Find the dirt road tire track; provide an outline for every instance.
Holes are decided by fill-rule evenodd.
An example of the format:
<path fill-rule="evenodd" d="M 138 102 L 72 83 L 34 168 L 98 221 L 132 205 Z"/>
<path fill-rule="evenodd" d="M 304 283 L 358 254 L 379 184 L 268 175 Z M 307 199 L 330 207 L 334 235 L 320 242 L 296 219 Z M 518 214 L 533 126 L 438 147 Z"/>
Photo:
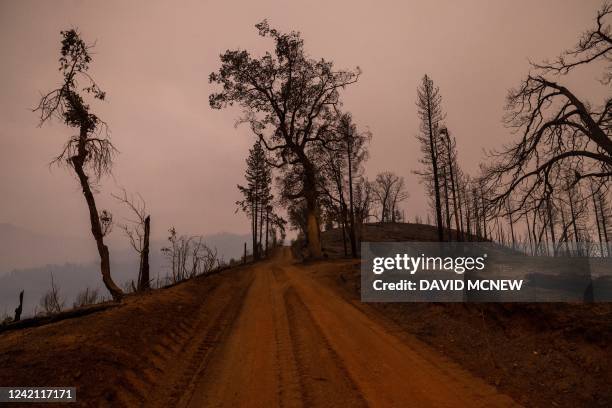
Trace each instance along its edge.
<path fill-rule="evenodd" d="M 338 356 L 328 343 L 321 330 L 313 319 L 305 304 L 293 288 L 289 288 L 285 293 L 285 305 L 290 323 L 290 331 L 302 387 L 305 406 L 330 407 L 348 406 L 353 407 L 366 407 L 367 403 L 362 397 L 359 389 L 352 379 Z"/>
<path fill-rule="evenodd" d="M 186 391 L 191 396 L 183 399 L 191 407 L 211 407 L 240 406 L 259 407 L 282 406 L 417 406 L 456 407 L 468 406 L 485 407 L 508 407 L 517 405 L 511 399 L 444 358 L 415 339 L 396 337 L 393 329 L 354 305 L 314 278 L 307 268 L 295 264 L 289 252 L 285 250 L 278 257 L 253 267 L 253 280 L 240 313 L 223 345 L 217 348 L 203 370 L 190 382 L 194 386 Z"/>
<path fill-rule="evenodd" d="M 220 288 L 212 294 L 216 299 L 216 308 L 205 313 L 198 315 L 191 326 L 185 325 L 178 336 L 172 333 L 168 336 L 179 349 L 167 356 L 169 363 L 160 376 L 163 380 L 148 398 L 147 406 L 158 407 L 183 406 L 187 404 L 191 397 L 197 379 L 201 376 L 216 349 L 227 337 L 231 330 L 233 324 L 240 313 L 245 296 L 248 292 L 253 280 L 253 276 L 249 271 L 240 275 L 236 275 L 234 285 Z"/>

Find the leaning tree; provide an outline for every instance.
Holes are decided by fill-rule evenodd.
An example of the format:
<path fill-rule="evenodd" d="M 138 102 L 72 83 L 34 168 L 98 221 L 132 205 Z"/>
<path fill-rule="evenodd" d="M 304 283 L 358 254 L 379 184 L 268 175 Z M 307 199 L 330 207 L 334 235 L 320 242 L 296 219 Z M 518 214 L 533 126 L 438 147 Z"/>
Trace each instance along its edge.
<path fill-rule="evenodd" d="M 245 50 L 228 50 L 220 56 L 222 68 L 210 75 L 209 81 L 222 87 L 220 91 L 210 95 L 209 100 L 211 108 L 220 109 L 235 103 L 243 109 L 241 121 L 250 124 L 251 129 L 259 138 L 266 149 L 272 153 L 271 164 L 277 167 L 300 167 L 293 173 L 302 175 L 297 191 L 287 192 L 287 198 L 304 201 L 307 214 L 307 239 L 310 256 L 317 257 L 321 255 L 318 214 L 319 209 L 317 183 L 318 173 L 316 163 L 312 160 L 311 151 L 314 147 L 327 144 L 336 135 L 328 130 L 333 125 L 335 108 L 340 106 L 340 90 L 357 81 L 361 71 L 336 70 L 332 62 L 324 59 L 313 59 L 305 53 L 303 40 L 299 32 L 284 33 L 269 27 L 266 20 L 256 25 L 260 36 L 271 38 L 275 43 L 275 50 L 257 58 Z"/>
<path fill-rule="evenodd" d="M 109 139 L 107 126 L 98 116 L 91 112 L 90 107 L 84 100 L 84 96 L 90 95 L 95 99 L 104 100 L 106 94 L 98 86 L 88 72 L 90 63 L 92 59 L 90 53 L 92 46 L 87 45 L 81 38 L 76 29 L 61 32 L 62 38 L 59 62 L 62 75 L 62 82 L 59 87 L 43 95 L 34 111 L 40 114 L 40 126 L 55 116 L 70 128 L 78 129 L 78 133 L 74 135 L 66 142 L 62 151 L 52 162 L 67 165 L 75 171 L 88 207 L 92 234 L 95 240 L 101 261 L 101 270 L 103 282 L 115 300 L 120 300 L 124 294 L 111 278 L 109 249 L 104 242 L 104 237 L 109 230 L 112 219 L 107 211 L 98 212 L 92 186 L 96 184 L 102 176 L 111 172 L 114 154 L 116 150 Z"/>
<path fill-rule="evenodd" d="M 555 60 L 532 65 L 533 70 L 518 87 L 509 91 L 507 98 L 505 124 L 519 133 L 518 139 L 507 145 L 503 149 L 490 153 L 494 163 L 483 168 L 491 194 L 490 208 L 500 211 L 508 211 L 506 203 L 511 194 L 516 201 L 512 211 L 523 211 L 539 208 L 556 191 L 566 188 L 558 175 L 562 169 L 571 169 L 572 178 L 571 183 L 576 184 L 584 179 L 595 181 L 598 186 L 605 187 L 612 177 L 612 98 L 608 97 L 600 106 L 582 100 L 558 78 L 586 64 L 612 61 L 612 33 L 607 20 L 612 13 L 612 5 L 604 4 L 597 14 L 595 25 L 585 32 L 574 47 L 564 52 Z M 610 84 L 611 68 L 606 66 L 602 82 L 605 86 Z"/>

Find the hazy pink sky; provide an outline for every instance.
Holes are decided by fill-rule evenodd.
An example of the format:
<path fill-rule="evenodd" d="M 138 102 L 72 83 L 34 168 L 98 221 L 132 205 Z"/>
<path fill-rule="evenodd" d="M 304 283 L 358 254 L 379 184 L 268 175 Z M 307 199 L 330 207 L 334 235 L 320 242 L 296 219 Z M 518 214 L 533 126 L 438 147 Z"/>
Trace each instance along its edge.
<path fill-rule="evenodd" d="M 419 126 L 415 108 L 416 88 L 425 72 L 439 85 L 449 128 L 457 139 L 461 166 L 475 174 L 484 149 L 494 148 L 511 137 L 500 121 L 507 89 L 518 84 L 528 70 L 528 59 L 540 60 L 573 45 L 581 32 L 591 25 L 600 1 L 354 1 L 245 1 L 241 2 L 137 1 L 0 1 L 0 220 L 41 232 L 76 236 L 89 234 L 86 206 L 75 179 L 67 170 L 47 167 L 72 130 L 59 123 L 37 129 L 37 116 L 28 110 L 36 104 L 40 93 L 57 85 L 60 79 L 57 62 L 61 29 L 78 27 L 86 41 L 97 41 L 91 72 L 108 95 L 107 102 L 93 104 L 93 110 L 110 125 L 113 141 L 121 153 L 117 158 L 113 177 L 102 181 L 99 207 L 111 209 L 119 218 L 122 213 L 110 195 L 122 186 L 146 198 L 154 222 L 154 236 L 162 236 L 172 224 L 182 233 L 247 232 L 250 225 L 241 214 L 236 215 L 234 202 L 240 197 L 235 185 L 242 182 L 245 154 L 254 141 L 246 127 L 234 128 L 238 110 L 212 111 L 207 104 L 212 87 L 207 82 L 208 74 L 219 67 L 219 54 L 229 48 L 239 47 L 260 52 L 272 45 L 259 37 L 253 25 L 265 18 L 280 30 L 301 30 L 310 55 L 334 60 L 338 67 L 351 68 L 359 65 L 364 72 L 359 82 L 344 93 L 345 108 L 351 111 L 360 126 L 369 127 L 373 134 L 368 172 L 371 179 L 379 171 L 390 170 L 406 178 L 412 194 L 404 206 L 409 219 L 426 214 L 426 197 L 411 170 L 418 167 L 419 148 L 414 138 Z M 608 90 L 596 81 L 599 71 L 589 69 L 566 81 L 578 95 L 598 103 Z"/>

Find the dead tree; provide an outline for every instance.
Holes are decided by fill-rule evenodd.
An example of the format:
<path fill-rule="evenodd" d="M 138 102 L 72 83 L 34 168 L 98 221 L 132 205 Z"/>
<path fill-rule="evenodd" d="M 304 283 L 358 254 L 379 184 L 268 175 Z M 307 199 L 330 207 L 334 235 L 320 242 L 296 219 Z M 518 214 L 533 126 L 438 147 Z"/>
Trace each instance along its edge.
<path fill-rule="evenodd" d="M 456 240 L 463 240 L 462 228 L 460 226 L 460 200 L 458 197 L 458 187 L 456 181 L 457 175 L 456 144 L 455 140 L 451 136 L 447 127 L 442 127 L 440 134 L 445 140 L 446 159 L 447 163 L 446 164 L 450 178 L 450 187 L 453 199 L 453 208 L 456 233 Z M 449 237 L 450 235 L 450 227 L 449 229 Z"/>
<path fill-rule="evenodd" d="M 170 264 L 171 271 L 170 282 L 175 283 L 200 275 L 207 274 L 222 263 L 218 255 L 218 251 L 206 245 L 201 236 L 192 236 L 178 235 L 175 228 L 173 226 L 169 231 L 169 235 L 168 240 L 170 244 L 161 250 L 168 260 Z"/>
<path fill-rule="evenodd" d="M 555 59 L 553 61 L 547 60 L 540 64 L 533 65 L 544 72 L 559 75 L 565 75 L 576 68 L 590 63 L 594 61 L 604 61 L 611 64 L 607 66 L 602 79 L 603 84 L 609 84 L 612 79 L 612 34 L 610 26 L 606 21 L 612 14 L 612 3 L 605 1 L 601 8 L 596 12 L 595 25 L 583 33 L 576 45 L 571 49 L 565 51 Z"/>
<path fill-rule="evenodd" d="M 116 151 L 110 140 L 106 124 L 97 116 L 90 111 L 90 106 L 86 104 L 83 97 L 89 93 L 95 99 L 104 100 L 105 94 L 94 81 L 88 71 L 91 60 L 90 52 L 91 46 L 86 45 L 76 30 L 61 31 L 62 39 L 61 54 L 59 60 L 63 81 L 59 87 L 43 95 L 35 111 L 40 114 L 40 126 L 54 116 L 70 127 L 78 129 L 78 134 L 71 137 L 65 145 L 63 150 L 52 162 L 59 164 L 66 164 L 75 171 L 88 207 L 92 234 L 94 238 L 101 261 L 101 272 L 104 284 L 115 300 L 121 300 L 123 293 L 111 278 L 109 250 L 104 241 L 103 221 L 97 208 L 92 187 L 102 176 L 111 172 L 114 155 Z"/>
<path fill-rule="evenodd" d="M 357 241 L 355 227 L 355 207 L 354 180 L 360 178 L 363 174 L 364 170 L 363 165 L 368 157 L 367 143 L 371 140 L 372 134 L 368 131 L 359 131 L 350 113 L 344 113 L 339 117 L 338 132 L 340 133 L 345 150 L 347 165 L 348 203 L 349 202 L 348 216 L 349 220 L 349 233 L 352 257 L 357 257 Z"/>
<path fill-rule="evenodd" d="M 380 205 L 380 222 L 396 222 L 397 212 L 399 204 L 408 198 L 408 193 L 405 186 L 404 178 L 397 175 L 391 172 L 384 172 L 377 175 L 372 187 L 375 201 Z"/>
<path fill-rule="evenodd" d="M 424 155 L 421 161 L 424 164 L 425 168 L 422 172 L 418 172 L 427 182 L 432 184 L 435 205 L 436 219 L 438 231 L 438 240 L 444 242 L 442 214 L 442 209 L 440 193 L 440 182 L 438 170 L 439 152 L 440 148 L 439 135 L 439 124 L 444 118 L 441 105 L 441 96 L 439 93 L 439 89 L 426 74 L 422 80 L 422 84 L 417 90 L 417 102 L 418 114 L 421 120 L 421 132 L 417 137 L 421 145 L 421 149 Z"/>
<path fill-rule="evenodd" d="M 146 207 L 146 203 L 140 194 L 128 196 L 127 191 L 123 189 L 121 195 L 111 195 L 118 201 L 129 209 L 134 218 L 127 219 L 125 224 L 121 224 L 120 227 L 128 238 L 131 246 L 139 256 L 138 290 L 142 291 L 150 288 L 149 254 L 150 230 L 150 216 L 147 212 Z"/>
<path fill-rule="evenodd" d="M 23 289 L 20 293 L 19 298 L 19 305 L 15 310 L 14 319 L 12 319 L 16 322 L 20 320 L 23 309 L 23 301 L 24 293 Z"/>
<path fill-rule="evenodd" d="M 40 304 L 47 314 L 57 313 L 61 312 L 64 306 L 64 301 L 60 295 L 58 286 L 56 284 L 54 278 L 53 273 L 51 273 L 51 286 L 50 288 L 41 299 Z"/>
<path fill-rule="evenodd" d="M 538 196 L 541 201 L 552 191 L 562 191 L 566 187 L 556 182 L 560 168 L 571 168 L 572 184 L 578 184 L 584 179 L 607 183 L 612 177 L 612 140 L 610 133 L 612 122 L 612 98 L 608 98 L 602 106 L 594 106 L 580 98 L 552 75 L 563 75 L 581 66 L 597 61 L 610 62 L 612 57 L 612 40 L 610 25 L 606 23 L 612 12 L 611 4 L 605 4 L 597 14 L 595 27 L 588 30 L 573 49 L 566 51 L 553 62 L 546 61 L 541 64 L 533 64 L 534 70 L 522 82 L 518 88 L 510 90 L 507 98 L 505 123 L 519 134 L 518 140 L 491 154 L 494 164 L 484 167 L 492 206 L 499 210 L 509 195 L 514 191 L 517 202 L 516 209 L 522 209 L 531 198 Z M 604 72 L 604 82 L 610 83 L 610 65 Z"/>

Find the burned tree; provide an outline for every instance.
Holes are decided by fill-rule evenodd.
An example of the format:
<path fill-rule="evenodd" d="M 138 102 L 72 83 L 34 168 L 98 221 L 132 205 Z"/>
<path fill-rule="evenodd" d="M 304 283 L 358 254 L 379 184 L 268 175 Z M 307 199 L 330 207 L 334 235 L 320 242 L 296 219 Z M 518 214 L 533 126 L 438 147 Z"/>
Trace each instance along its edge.
<path fill-rule="evenodd" d="M 219 258 L 217 250 L 206 245 L 201 236 L 194 236 L 178 235 L 175 228 L 173 226 L 169 231 L 168 241 L 169 245 L 160 249 L 170 264 L 171 274 L 169 277 L 170 283 L 176 283 L 200 275 L 209 273 L 215 268 L 220 266 L 221 262 Z"/>
<path fill-rule="evenodd" d="M 339 224 L 342 230 L 345 255 L 349 255 L 346 249 L 347 236 L 350 243 L 351 256 L 357 257 L 357 241 L 355 229 L 355 200 L 354 189 L 355 181 L 362 177 L 364 170 L 363 165 L 368 156 L 367 144 L 372 134 L 368 131 L 360 131 L 354 122 L 350 113 L 338 113 L 337 121 L 332 130 L 336 135 L 335 139 L 317 149 L 317 163 L 319 163 L 320 173 L 319 186 L 323 194 L 322 201 L 330 217 Z"/>
<path fill-rule="evenodd" d="M 126 223 L 119 225 L 129 240 L 130 244 L 139 256 L 138 291 L 150 289 L 149 257 L 150 227 L 150 216 L 147 212 L 146 207 L 146 203 L 140 194 L 129 196 L 124 188 L 121 195 L 113 195 L 113 197 L 128 208 L 132 214 L 134 218 L 128 219 Z"/>
<path fill-rule="evenodd" d="M 595 27 L 588 30 L 573 49 L 566 51 L 553 62 L 546 61 L 541 64 L 533 64 L 533 72 L 526 76 L 518 88 L 509 91 L 507 98 L 505 123 L 519 134 L 519 139 L 500 150 L 490 153 L 495 163 L 484 168 L 489 191 L 492 195 L 491 206 L 499 211 L 503 209 L 503 204 L 510 194 L 514 193 L 517 204 L 514 208 L 523 210 L 530 202 L 533 209 L 540 206 L 553 192 L 567 189 L 557 176 L 563 167 L 570 170 L 572 184 L 577 184 L 586 179 L 606 183 L 612 178 L 612 140 L 610 133 L 612 118 L 612 99 L 608 98 L 601 106 L 595 106 L 581 99 L 565 85 L 551 78 L 552 75 L 563 75 L 581 66 L 597 61 L 609 61 L 612 57 L 612 40 L 610 26 L 605 22 L 612 12 L 610 5 L 606 3 L 597 14 Z M 610 66 L 604 72 L 604 82 L 610 82 Z"/>
<path fill-rule="evenodd" d="M 47 314 L 60 313 L 63 309 L 65 303 L 59 292 L 59 288 L 56 284 L 54 278 L 53 273 L 51 273 L 51 287 L 40 300 L 40 305 Z"/>
<path fill-rule="evenodd" d="M 301 175 L 298 188 L 290 193 L 287 198 L 304 201 L 307 209 L 307 237 L 310 256 L 318 257 L 322 255 L 321 247 L 318 214 L 319 208 L 317 185 L 318 171 L 310 153 L 312 147 L 326 144 L 333 135 L 327 131 L 334 119 L 334 107 L 340 106 L 340 90 L 357 81 L 360 71 L 335 70 L 331 61 L 313 59 L 305 53 L 303 40 L 298 32 L 284 33 L 269 27 L 266 20 L 256 25 L 260 36 L 272 39 L 275 43 L 274 53 L 267 52 L 260 58 L 253 57 L 247 50 L 229 50 L 221 55 L 221 68 L 210 75 L 209 82 L 223 86 L 221 91 L 210 95 L 210 107 L 218 109 L 237 103 L 244 110 L 242 121 L 248 123 L 267 150 L 273 153 L 275 167 L 298 167 Z"/>
<path fill-rule="evenodd" d="M 456 141 L 451 135 L 447 127 L 443 126 L 440 130 L 440 135 L 444 143 L 443 143 L 445 155 L 445 174 L 450 175 L 445 181 L 446 184 L 451 183 L 446 189 L 452 196 L 453 217 L 455 221 L 456 240 L 463 240 L 463 233 L 461 219 L 461 201 L 459 197 L 457 154 Z M 447 208 L 447 217 L 450 221 L 451 215 Z M 445 194 L 447 203 L 449 194 Z M 449 230 L 449 240 L 450 238 L 450 227 Z"/>
<path fill-rule="evenodd" d="M 86 45 L 76 30 L 61 31 L 62 38 L 59 62 L 63 80 L 59 87 L 43 95 L 35 111 L 40 114 L 40 126 L 55 116 L 70 128 L 76 128 L 79 132 L 67 141 L 61 153 L 52 162 L 59 164 L 66 164 L 75 171 L 88 207 L 92 234 L 95 240 L 101 263 L 101 271 L 104 284 L 115 300 L 120 300 L 124 294 L 112 279 L 110 269 L 110 257 L 108 248 L 104 242 L 106 217 L 102 217 L 98 211 L 92 187 L 99 181 L 102 176 L 111 172 L 114 155 L 116 151 L 109 138 L 107 126 L 98 116 L 91 112 L 90 107 L 84 100 L 84 95 L 91 95 L 93 99 L 104 100 L 106 95 L 98 86 L 88 72 L 92 58 L 90 54 L 91 46 Z"/>
<path fill-rule="evenodd" d="M 347 177 L 348 191 L 349 209 L 348 213 L 349 219 L 349 234 L 351 245 L 351 253 L 353 257 L 357 257 L 357 241 L 355 224 L 356 210 L 356 202 L 354 191 L 355 181 L 362 177 L 364 172 L 363 165 L 368 157 L 367 143 L 371 140 L 372 134 L 368 131 L 359 131 L 355 123 L 353 123 L 352 117 L 348 112 L 340 116 L 338 130 L 340 134 L 342 142 L 342 146 L 345 150 L 347 166 Z"/>
<path fill-rule="evenodd" d="M 421 149 L 424 155 L 420 162 L 424 165 L 424 170 L 416 173 L 420 175 L 424 180 L 427 186 L 433 193 L 439 241 L 444 241 L 442 215 L 442 210 L 440 188 L 440 178 L 438 170 L 438 163 L 442 144 L 440 140 L 439 129 L 440 123 L 444 118 L 441 106 L 441 97 L 439 90 L 427 74 L 422 78 L 422 83 L 417 90 L 417 101 L 418 115 L 421 120 L 420 134 L 416 136 L 421 145 Z"/>
<path fill-rule="evenodd" d="M 398 221 L 398 217 L 399 211 L 398 207 L 400 203 L 408 198 L 408 193 L 406 189 L 404 178 L 397 175 L 391 172 L 384 172 L 377 175 L 375 180 L 372 185 L 372 190 L 374 197 L 374 201 L 379 204 L 380 212 L 380 222 L 389 222 L 394 223 Z"/>
<path fill-rule="evenodd" d="M 16 322 L 20 320 L 23 309 L 23 303 L 24 291 L 22 290 L 19 295 L 19 304 L 17 308 L 15 309 L 14 318 L 13 320 Z"/>

